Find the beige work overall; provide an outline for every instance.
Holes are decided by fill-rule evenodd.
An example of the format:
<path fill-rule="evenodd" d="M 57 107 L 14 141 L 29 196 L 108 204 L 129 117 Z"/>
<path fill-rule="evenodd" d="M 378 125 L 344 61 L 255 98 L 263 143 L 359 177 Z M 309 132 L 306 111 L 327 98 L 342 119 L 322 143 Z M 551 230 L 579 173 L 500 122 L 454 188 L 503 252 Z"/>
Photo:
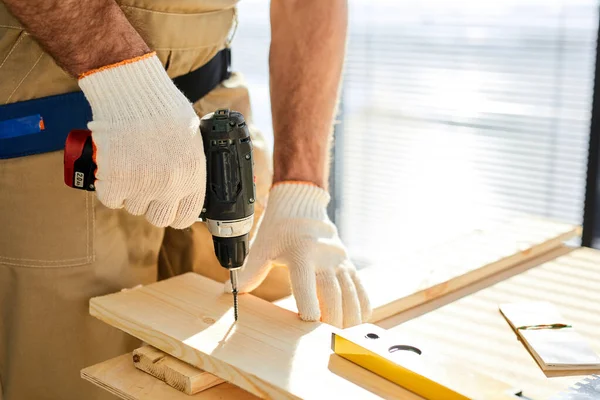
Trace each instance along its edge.
<path fill-rule="evenodd" d="M 0 160 L 0 400 L 80 400 L 113 399 L 111 395 L 80 378 L 80 369 L 133 350 L 139 341 L 89 316 L 88 301 L 91 297 L 110 293 L 192 270 L 220 281 L 227 279 L 227 272 L 219 266 L 214 255 L 211 238 L 203 223 L 198 223 L 188 230 L 159 229 L 151 225 L 142 217 L 134 217 L 121 210 L 110 210 L 100 204 L 95 194 L 68 188 L 63 181 L 63 153 L 59 151 L 25 157 Z M 131 22 L 163 62 L 172 78 L 200 67 L 226 46 L 233 30 L 237 0 L 124 0 L 119 3 Z M 0 105 L 80 90 L 76 80 L 63 72 L 11 15 L 0 0 Z M 256 222 L 262 214 L 271 180 L 271 158 L 260 132 L 252 125 L 249 95 L 240 74 L 235 74 L 194 105 L 200 116 L 222 107 L 238 110 L 249 120 L 254 143 L 257 186 Z M 270 300 L 288 294 L 287 271 L 278 267 L 254 293 Z"/>

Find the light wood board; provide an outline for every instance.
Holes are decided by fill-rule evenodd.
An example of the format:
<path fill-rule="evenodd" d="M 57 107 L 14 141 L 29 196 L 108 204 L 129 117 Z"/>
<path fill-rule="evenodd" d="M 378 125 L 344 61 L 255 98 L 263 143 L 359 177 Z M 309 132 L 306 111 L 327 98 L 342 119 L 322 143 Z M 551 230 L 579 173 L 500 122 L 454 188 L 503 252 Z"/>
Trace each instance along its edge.
<path fill-rule="evenodd" d="M 207 372 L 198 369 L 151 346 L 143 346 L 133 351 L 132 360 L 135 367 L 163 381 L 172 387 L 180 391 L 189 395 L 197 393 L 224 382 L 223 380 Z"/>
<path fill-rule="evenodd" d="M 570 321 L 561 314 L 553 303 L 538 301 L 523 302 L 503 304 L 499 306 L 501 312 L 516 334 L 543 370 L 559 371 L 564 370 L 595 370 L 600 373 L 600 358 L 580 335 Z M 551 328 L 556 325 L 560 327 Z"/>
<path fill-rule="evenodd" d="M 373 312 L 370 322 L 374 323 L 471 285 L 489 277 L 510 269 L 516 265 L 531 260 L 560 246 L 566 241 L 580 235 L 581 229 L 577 226 L 536 218 L 521 218 L 514 221 L 495 225 L 459 236 L 425 251 L 393 260 L 387 265 L 369 267 L 359 271 L 359 275 L 371 300 Z M 273 302 L 279 306 L 296 312 L 297 308 L 293 296 Z"/>
<path fill-rule="evenodd" d="M 128 353 L 82 370 L 82 378 L 108 391 L 118 397 L 125 400 L 258 400 L 258 397 L 229 383 L 224 383 L 190 396 L 174 389 L 163 382 L 135 368 L 131 362 L 132 354 Z M 394 384 L 386 380 L 382 380 L 369 371 L 351 363 L 332 353 L 329 360 L 329 369 L 334 373 L 360 386 L 366 390 L 379 394 L 382 399 L 425 400 L 421 397 L 399 388 Z"/>
<path fill-rule="evenodd" d="M 246 400 L 257 400 L 257 397 L 229 383 L 223 383 L 194 395 L 188 395 L 169 386 L 162 381 L 150 375 L 135 368 L 132 362 L 132 353 L 128 353 L 86 368 L 81 371 L 82 378 L 106 390 L 121 399 L 128 400 L 221 400 L 225 399 Z"/>
<path fill-rule="evenodd" d="M 223 285 L 193 273 L 183 275 L 135 289 L 90 299 L 90 314 L 173 356 L 236 385 L 262 398 L 318 399 L 327 398 L 375 399 L 384 398 L 411 398 L 409 392 L 376 376 L 357 372 L 362 376 L 369 376 L 368 381 L 355 382 L 345 378 L 353 369 L 353 364 L 349 362 L 338 373 L 331 364 L 344 365 L 338 361 L 332 361 L 331 338 L 334 327 L 317 322 L 310 323 L 299 320 L 296 314 L 251 295 L 241 295 L 239 300 L 240 318 L 234 323 L 231 295 L 223 293 Z"/>
<path fill-rule="evenodd" d="M 567 317 L 596 352 L 600 351 L 600 314 L 598 307 L 600 300 L 600 251 L 583 248 L 565 252 L 555 259 L 533 268 L 527 266 L 516 275 L 506 280 L 486 282 L 487 287 L 467 296 L 456 292 L 455 296 L 465 296 L 455 301 L 444 299 L 449 303 L 431 311 L 426 309 L 430 306 L 426 305 L 407 320 L 407 315 L 394 316 L 376 324 L 398 334 L 417 336 L 425 343 L 438 348 L 450 357 L 498 379 L 515 385 L 522 389 L 525 396 L 535 399 L 547 399 L 574 384 L 592 371 L 552 373 L 543 371 L 523 346 L 498 310 L 500 304 L 515 302 L 538 301 L 550 301 L 556 304 L 561 314 Z"/>

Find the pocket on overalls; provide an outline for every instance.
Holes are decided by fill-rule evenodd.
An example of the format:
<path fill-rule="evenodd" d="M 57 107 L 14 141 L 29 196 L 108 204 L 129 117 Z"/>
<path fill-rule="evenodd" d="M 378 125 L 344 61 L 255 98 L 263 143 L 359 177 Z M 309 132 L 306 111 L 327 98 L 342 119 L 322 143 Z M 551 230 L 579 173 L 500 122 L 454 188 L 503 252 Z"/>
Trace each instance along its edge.
<path fill-rule="evenodd" d="M 200 1 L 194 2 L 142 0 L 144 1 L 119 0 L 118 2 L 127 18 L 151 49 L 155 51 L 165 66 L 171 78 L 186 74 L 204 65 L 223 48 L 235 23 L 236 9 L 231 5 L 229 0 L 221 4 L 215 3 L 213 8 L 207 8 L 207 2 Z"/>
<path fill-rule="evenodd" d="M 19 76 L 17 73 L 10 68 L 11 62 L 20 45 L 26 37 L 27 35 L 24 31 L 14 28 L 0 27 L 0 106 L 7 103 L 10 96 L 18 84 Z"/>
<path fill-rule="evenodd" d="M 0 264 L 27 267 L 69 267 L 90 264 L 94 258 L 94 193 L 74 189 L 66 186 L 63 180 L 63 153 L 60 151 L 24 157 L 0 160 Z"/>

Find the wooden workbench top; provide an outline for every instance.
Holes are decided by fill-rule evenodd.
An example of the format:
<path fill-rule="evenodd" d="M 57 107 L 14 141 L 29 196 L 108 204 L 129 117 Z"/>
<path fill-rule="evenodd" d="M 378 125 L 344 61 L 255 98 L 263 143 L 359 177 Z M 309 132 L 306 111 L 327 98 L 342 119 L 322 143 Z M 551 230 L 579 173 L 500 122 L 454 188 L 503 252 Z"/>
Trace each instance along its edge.
<path fill-rule="evenodd" d="M 524 395 L 534 399 L 547 399 L 585 377 L 580 375 L 567 377 L 547 377 L 517 338 L 506 321 L 498 310 L 499 304 L 510 302 L 537 301 L 551 301 L 599 354 L 600 352 L 600 251 L 582 248 L 571 251 L 565 250 L 566 254 L 535 267 L 434 310 L 437 304 L 430 304 L 404 314 L 381 321 L 378 325 L 391 331 L 417 335 L 425 341 L 441 349 L 447 355 L 453 357 L 478 370 L 522 389 Z M 460 297 L 466 293 L 458 293 L 453 296 Z M 479 286 L 486 286 L 491 282 L 484 282 Z M 532 265 L 517 267 L 527 269 Z"/>
<path fill-rule="evenodd" d="M 503 303 L 527 301 L 551 301 L 594 349 L 600 353 L 600 314 L 596 307 L 600 302 L 600 251 L 582 248 L 576 249 L 561 247 L 532 260 L 521 264 L 460 291 L 439 298 L 390 318 L 381 321 L 376 324 L 392 332 L 402 333 L 419 339 L 427 344 L 427 349 L 435 348 L 471 368 L 522 389 L 524 395 L 533 400 L 546 399 L 581 380 L 585 376 L 547 377 L 521 343 L 499 311 L 498 306 Z M 110 361 L 119 367 L 104 368 L 106 363 L 88 368 L 84 373 L 91 381 L 104 387 L 106 382 L 111 382 L 110 389 L 121 398 L 135 400 L 166 399 L 165 394 L 175 390 L 137 370 L 126 356 Z M 229 383 L 225 383 L 187 398 L 256 398 Z M 138 393 L 142 379 L 153 379 L 154 391 Z M 165 392 L 157 397 L 160 391 Z"/>

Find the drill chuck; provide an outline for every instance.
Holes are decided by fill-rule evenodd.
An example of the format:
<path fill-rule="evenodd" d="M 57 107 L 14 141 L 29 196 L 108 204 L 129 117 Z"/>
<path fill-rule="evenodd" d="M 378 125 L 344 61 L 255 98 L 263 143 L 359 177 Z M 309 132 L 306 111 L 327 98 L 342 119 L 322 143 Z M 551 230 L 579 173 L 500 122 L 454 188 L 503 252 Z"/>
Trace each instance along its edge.
<path fill-rule="evenodd" d="M 215 254 L 223 267 L 230 269 L 237 269 L 242 267 L 248 253 L 249 233 L 253 224 L 253 215 L 240 220 L 230 221 L 218 221 L 207 219 L 208 228 L 213 237 Z"/>
<path fill-rule="evenodd" d="M 229 270 L 238 269 L 242 267 L 248 253 L 248 242 L 249 244 L 248 234 L 246 234 L 241 236 L 228 238 L 213 236 L 213 241 L 215 254 L 221 265 Z"/>

